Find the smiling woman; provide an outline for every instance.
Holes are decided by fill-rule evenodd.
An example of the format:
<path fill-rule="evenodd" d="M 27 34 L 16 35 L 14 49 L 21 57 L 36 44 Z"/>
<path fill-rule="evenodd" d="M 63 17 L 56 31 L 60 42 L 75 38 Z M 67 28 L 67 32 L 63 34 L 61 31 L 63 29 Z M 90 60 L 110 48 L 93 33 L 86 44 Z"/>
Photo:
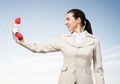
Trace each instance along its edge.
<path fill-rule="evenodd" d="M 93 84 L 93 80 L 91 70 L 91 63 L 93 59 L 93 61 L 94 69 L 93 67 L 95 79 L 96 80 L 96 84 L 105 84 L 104 81 L 103 72 L 102 61 L 100 44 L 99 39 L 92 35 L 92 31 L 90 23 L 86 18 L 84 12 L 79 9 L 73 9 L 69 11 L 68 11 L 66 15 L 66 20 L 65 24 L 66 24 L 70 33 L 68 34 L 63 35 L 57 39 L 42 43 L 28 42 L 24 39 L 20 40 L 19 39 L 15 34 L 19 31 L 13 31 L 13 32 L 13 36 L 16 42 L 21 45 L 30 50 L 36 53 L 43 53 L 56 52 L 61 51 L 64 57 L 64 60 L 63 65 L 61 69 L 61 73 L 59 79 L 58 84 Z M 14 30 L 15 26 L 16 27 L 15 25 L 13 29 Z"/>
<path fill-rule="evenodd" d="M 68 10 L 66 17 L 66 22 L 65 22 L 67 26 L 69 31 L 74 32 L 84 32 L 82 31 L 86 30 L 90 33 L 92 34 L 92 30 L 91 25 L 89 21 L 90 20 L 87 20 L 84 13 L 83 12 L 83 11 L 77 9 L 73 9 L 69 11 Z M 79 24 L 81 25 L 76 25 Z M 71 27 L 70 28 L 70 26 L 71 26 Z"/>

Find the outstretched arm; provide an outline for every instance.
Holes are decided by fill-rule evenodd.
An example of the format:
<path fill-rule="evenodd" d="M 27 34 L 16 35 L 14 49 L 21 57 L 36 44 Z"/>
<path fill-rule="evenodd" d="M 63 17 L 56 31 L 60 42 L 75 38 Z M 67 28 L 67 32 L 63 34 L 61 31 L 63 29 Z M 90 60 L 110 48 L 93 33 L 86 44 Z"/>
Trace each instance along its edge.
<path fill-rule="evenodd" d="M 44 53 L 53 52 L 60 51 L 60 47 L 61 41 L 60 39 L 56 40 L 54 40 L 42 43 L 30 42 L 28 42 L 23 39 L 23 35 L 19 32 L 20 22 L 21 24 L 21 18 L 16 18 L 14 22 L 13 28 L 12 31 L 13 37 L 17 43 L 30 50 L 36 53 Z"/>

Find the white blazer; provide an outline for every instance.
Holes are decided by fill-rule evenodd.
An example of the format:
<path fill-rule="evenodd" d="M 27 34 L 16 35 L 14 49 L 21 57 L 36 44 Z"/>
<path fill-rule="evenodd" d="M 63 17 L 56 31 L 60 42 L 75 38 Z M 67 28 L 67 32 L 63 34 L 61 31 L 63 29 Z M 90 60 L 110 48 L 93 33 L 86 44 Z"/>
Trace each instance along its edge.
<path fill-rule="evenodd" d="M 87 35 L 85 39 L 80 44 L 76 44 L 74 37 L 71 33 L 69 34 L 62 35 L 61 37 L 55 40 L 50 41 L 42 43 L 26 42 L 28 41 L 23 40 L 21 41 L 17 40 L 17 43 L 36 53 L 45 53 L 52 52 L 61 51 L 64 57 L 64 60 L 63 65 L 61 69 L 61 73 L 58 82 L 58 84 L 74 84 L 76 80 L 77 82 L 77 84 L 93 84 L 93 80 L 91 72 L 91 63 L 93 59 L 93 69 L 96 82 L 96 84 L 105 84 L 104 81 L 103 72 L 102 61 L 101 52 L 100 43 L 98 39 L 99 38 L 94 37 L 94 36 L 87 32 Z"/>

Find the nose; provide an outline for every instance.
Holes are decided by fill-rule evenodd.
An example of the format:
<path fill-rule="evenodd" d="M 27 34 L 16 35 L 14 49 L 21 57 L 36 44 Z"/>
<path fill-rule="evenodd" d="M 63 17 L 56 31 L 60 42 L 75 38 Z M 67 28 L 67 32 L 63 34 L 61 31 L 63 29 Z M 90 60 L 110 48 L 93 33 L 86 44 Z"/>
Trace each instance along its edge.
<path fill-rule="evenodd" d="M 65 21 L 65 25 L 69 24 L 67 23 L 69 22 Z"/>

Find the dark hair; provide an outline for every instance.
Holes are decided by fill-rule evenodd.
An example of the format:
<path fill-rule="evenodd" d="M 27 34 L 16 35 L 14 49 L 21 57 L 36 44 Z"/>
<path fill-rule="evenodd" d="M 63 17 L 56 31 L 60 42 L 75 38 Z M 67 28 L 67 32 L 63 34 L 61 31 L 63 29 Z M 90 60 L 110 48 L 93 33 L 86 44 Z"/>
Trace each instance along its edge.
<path fill-rule="evenodd" d="M 91 25 L 88 19 L 86 19 L 84 12 L 79 9 L 72 9 L 67 12 L 68 13 L 73 13 L 73 17 L 76 19 L 78 19 L 80 17 L 82 22 L 82 26 L 85 26 L 85 30 L 86 30 L 91 34 L 93 34 L 92 31 Z"/>

